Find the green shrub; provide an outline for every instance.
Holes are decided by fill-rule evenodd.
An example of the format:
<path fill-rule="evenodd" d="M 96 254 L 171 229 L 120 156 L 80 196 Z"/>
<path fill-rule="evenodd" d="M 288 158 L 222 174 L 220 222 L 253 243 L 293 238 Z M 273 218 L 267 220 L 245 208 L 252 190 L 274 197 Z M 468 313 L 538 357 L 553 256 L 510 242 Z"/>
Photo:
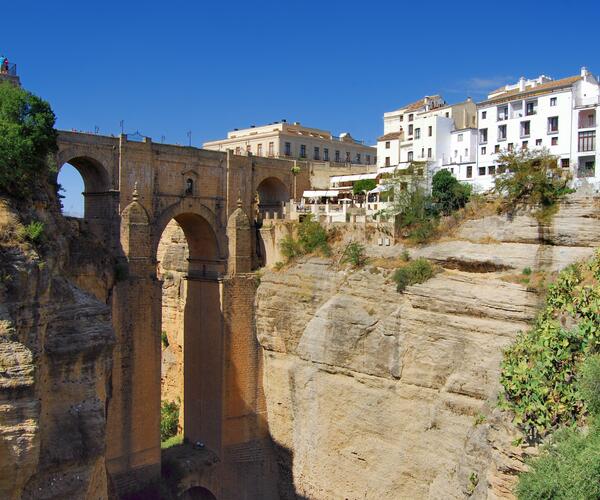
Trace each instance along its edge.
<path fill-rule="evenodd" d="M 161 401 L 161 414 L 160 427 L 161 441 L 165 441 L 170 438 L 176 435 L 178 430 L 179 412 L 180 405 L 177 402 Z"/>
<path fill-rule="evenodd" d="M 580 369 L 579 386 L 580 393 L 582 398 L 585 402 L 588 410 L 591 414 L 596 416 L 600 415 L 600 355 L 596 354 L 587 358 L 583 363 Z"/>
<path fill-rule="evenodd" d="M 512 152 L 503 152 L 498 156 L 499 173 L 494 180 L 494 191 L 504 198 L 501 210 L 510 213 L 519 208 L 532 208 L 536 209 L 535 215 L 539 218 L 544 218 L 552 214 L 559 200 L 572 191 L 568 186 L 570 179 L 570 174 L 559 166 L 556 157 L 551 155 L 547 150 L 520 149 Z"/>
<path fill-rule="evenodd" d="M 401 254 L 400 257 L 400 258 L 402 261 L 407 262 L 411 259 L 410 254 L 408 250 L 404 249 Z"/>
<path fill-rule="evenodd" d="M 562 424 L 574 424 L 583 413 L 584 405 L 577 381 L 579 364 L 587 356 L 600 348 L 600 255 L 598 251 L 588 264 L 576 264 L 568 267 L 560 273 L 555 282 L 549 286 L 545 305 L 531 330 L 520 334 L 514 344 L 505 351 L 502 365 L 501 382 L 504 389 L 501 405 L 514 412 L 516 424 L 533 437 L 537 434 L 542 435 Z"/>
<path fill-rule="evenodd" d="M 409 263 L 405 266 L 398 268 L 393 274 L 392 279 L 397 283 L 397 291 L 401 292 L 405 290 L 407 286 L 420 283 L 423 283 L 435 275 L 435 267 L 426 259 L 421 257 Z"/>
<path fill-rule="evenodd" d="M 426 219 L 416 223 L 408 230 L 407 235 L 408 239 L 417 244 L 422 244 L 427 242 L 434 238 L 437 233 L 438 223 L 437 219 Z"/>
<path fill-rule="evenodd" d="M 435 173 L 432 179 L 432 200 L 437 204 L 439 209 L 443 214 L 447 215 L 454 211 L 464 207 L 469 200 L 472 190 L 470 185 L 459 182 L 450 171 L 444 169 Z"/>
<path fill-rule="evenodd" d="M 312 214 L 308 214 L 298 226 L 297 237 L 287 236 L 280 242 L 280 249 L 282 254 L 288 261 L 296 257 L 303 255 L 317 252 L 325 256 L 329 256 L 331 252 L 328 242 L 328 235 L 326 230 L 320 224 L 312 218 Z"/>
<path fill-rule="evenodd" d="M 377 185 L 376 181 L 372 179 L 362 179 L 357 181 L 353 185 L 352 190 L 354 195 L 367 193 L 375 188 Z"/>
<path fill-rule="evenodd" d="M 28 224 L 19 228 L 18 235 L 22 240 L 25 240 L 33 244 L 38 244 L 42 242 L 44 237 L 44 224 L 40 221 L 33 221 Z"/>
<path fill-rule="evenodd" d="M 522 270 L 522 274 L 527 276 L 532 274 L 532 271 L 530 267 L 526 267 Z"/>
<path fill-rule="evenodd" d="M 54 129 L 55 117 L 48 103 L 19 87 L 3 82 L 0 86 L 0 191 L 19 198 L 25 198 L 33 194 L 42 181 L 47 178 L 53 166 L 52 155 L 57 149 L 56 140 L 57 134 Z"/>
<path fill-rule="evenodd" d="M 170 345 L 169 344 L 167 333 L 165 330 L 162 330 L 161 335 L 161 341 L 163 348 L 166 348 Z"/>
<path fill-rule="evenodd" d="M 344 263 L 349 263 L 355 268 L 363 267 L 367 263 L 368 259 L 365 250 L 365 246 L 357 242 L 351 242 L 346 248 L 342 257 L 341 262 Z"/>

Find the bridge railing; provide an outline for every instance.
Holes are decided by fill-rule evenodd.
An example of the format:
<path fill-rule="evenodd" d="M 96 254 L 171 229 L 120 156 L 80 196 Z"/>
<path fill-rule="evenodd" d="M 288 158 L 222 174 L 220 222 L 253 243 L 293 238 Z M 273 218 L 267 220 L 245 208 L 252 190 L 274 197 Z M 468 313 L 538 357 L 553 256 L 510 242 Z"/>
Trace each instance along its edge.
<path fill-rule="evenodd" d="M 16 63 L 9 63 L 7 64 L 2 64 L 0 67 L 0 74 L 2 74 L 12 76 L 17 76 L 17 67 Z"/>

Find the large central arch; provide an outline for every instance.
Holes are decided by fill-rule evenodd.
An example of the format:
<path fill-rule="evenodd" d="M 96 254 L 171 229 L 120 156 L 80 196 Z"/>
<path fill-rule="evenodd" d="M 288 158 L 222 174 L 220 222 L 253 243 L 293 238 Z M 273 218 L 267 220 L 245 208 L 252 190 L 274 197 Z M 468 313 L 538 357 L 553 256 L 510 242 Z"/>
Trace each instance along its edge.
<path fill-rule="evenodd" d="M 222 277 L 226 270 L 222 248 L 214 228 L 215 218 L 211 211 L 196 202 L 185 200 L 163 211 L 155 226 L 155 254 L 158 260 L 157 248 L 161 235 L 169 222 L 174 220 L 184 233 L 189 255 L 183 288 L 185 296 L 180 299 L 185 300 L 182 329 L 183 375 L 182 413 L 183 437 L 193 443 L 200 442 L 219 454 L 221 446 L 223 349 Z"/>

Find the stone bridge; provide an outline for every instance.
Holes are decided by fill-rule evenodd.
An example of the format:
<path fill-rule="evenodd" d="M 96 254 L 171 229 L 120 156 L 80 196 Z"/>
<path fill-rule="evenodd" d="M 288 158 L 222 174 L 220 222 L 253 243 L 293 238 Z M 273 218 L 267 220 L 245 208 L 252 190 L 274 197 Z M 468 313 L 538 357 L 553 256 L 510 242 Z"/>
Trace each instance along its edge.
<path fill-rule="evenodd" d="M 237 155 L 194 148 L 153 143 L 149 138 L 134 142 L 125 136 L 111 137 L 71 132 L 59 132 L 58 165 L 72 164 L 84 178 L 85 225 L 105 241 L 117 259 L 117 281 L 111 294 L 113 326 L 117 335 L 107 415 L 106 465 L 114 492 L 122 498 L 160 480 L 161 459 L 160 436 L 161 359 L 161 282 L 157 277 L 157 247 L 164 229 L 171 220 L 176 220 L 185 233 L 189 250 L 187 294 L 184 317 L 183 408 L 184 437 L 193 443 L 201 440 L 219 459 L 211 474 L 210 484 L 193 484 L 198 488 L 207 488 L 218 498 L 269 498 L 277 494 L 264 490 L 274 469 L 268 458 L 268 434 L 261 382 L 261 360 L 254 330 L 254 305 L 255 281 L 251 273 L 260 263 L 255 220 L 260 212 L 281 212 L 282 205 L 309 187 L 309 175 L 305 168 L 293 176 L 290 161 Z"/>

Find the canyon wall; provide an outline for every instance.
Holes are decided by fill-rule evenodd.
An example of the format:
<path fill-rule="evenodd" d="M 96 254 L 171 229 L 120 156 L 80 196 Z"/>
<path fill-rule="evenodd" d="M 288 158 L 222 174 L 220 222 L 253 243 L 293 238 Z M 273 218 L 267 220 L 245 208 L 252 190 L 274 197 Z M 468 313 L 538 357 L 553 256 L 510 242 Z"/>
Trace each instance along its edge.
<path fill-rule="evenodd" d="M 539 296 L 533 284 L 524 282 L 521 272 L 526 266 L 547 276 L 575 260 L 589 256 L 600 240 L 600 212 L 598 200 L 590 197 L 570 197 L 550 223 L 543 226 L 527 215 L 487 217 L 463 223 L 452 238 L 410 251 L 412 257 L 425 256 L 441 265 L 441 271 L 428 281 L 398 293 L 391 277 L 402 248 L 369 246 L 370 264 L 358 271 L 332 263 L 332 259 L 306 258 L 277 272 L 266 272 L 257 293 L 256 327 L 264 358 L 264 385 L 270 434 L 284 453 L 280 458 L 281 478 L 291 478 L 294 491 L 288 495 L 316 499 L 483 498 L 509 498 L 527 448 L 514 445 L 517 434 L 508 417 L 496 408 L 502 352 L 535 317 Z"/>
<path fill-rule="evenodd" d="M 104 462 L 106 414 L 114 338 L 108 305 L 113 280 L 114 263 L 83 222 L 65 220 L 52 207 L 56 206 L 52 199 L 38 201 L 34 207 L 20 207 L 5 199 L 0 199 L 0 497 L 10 499 L 25 498 L 108 498 L 109 488 Z M 24 234 L 23 219 L 39 220 L 44 224 L 42 235 L 32 244 Z"/>

